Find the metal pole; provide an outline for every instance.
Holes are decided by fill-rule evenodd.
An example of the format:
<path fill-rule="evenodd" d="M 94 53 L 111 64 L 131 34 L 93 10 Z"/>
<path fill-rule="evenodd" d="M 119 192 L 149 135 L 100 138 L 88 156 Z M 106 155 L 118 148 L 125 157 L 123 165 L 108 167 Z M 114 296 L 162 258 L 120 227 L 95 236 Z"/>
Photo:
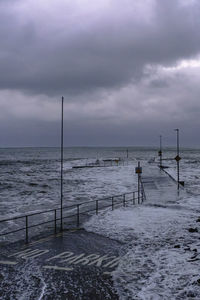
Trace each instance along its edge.
<path fill-rule="evenodd" d="M 140 179 L 141 187 L 141 203 L 143 203 L 143 188 L 141 180 Z"/>
<path fill-rule="evenodd" d="M 126 152 L 127 150 L 127 159 L 129 157 L 129 153 L 127 148 Z"/>
<path fill-rule="evenodd" d="M 162 137 L 160 134 L 160 169 L 162 166 Z"/>
<path fill-rule="evenodd" d="M 178 183 L 178 190 L 179 188 L 179 184 L 180 178 L 179 174 L 180 175 L 179 163 L 179 159 L 177 162 L 177 171 L 178 175 L 177 173 Z M 179 157 L 179 129 L 177 129 L 177 154 Z"/>
<path fill-rule="evenodd" d="M 179 129 L 175 129 L 175 130 L 177 133 L 177 187 L 179 191 L 179 182 L 180 178 L 179 163 L 179 151 L 180 153 L 179 148 Z"/>
<path fill-rule="evenodd" d="M 63 111 L 64 101 L 64 97 L 62 97 L 61 114 L 61 203 L 60 216 L 61 222 L 60 227 L 60 231 L 63 231 Z"/>
<path fill-rule="evenodd" d="M 140 202 L 140 173 L 138 173 L 138 205 Z M 140 168 L 140 162 L 138 162 L 138 168 Z"/>

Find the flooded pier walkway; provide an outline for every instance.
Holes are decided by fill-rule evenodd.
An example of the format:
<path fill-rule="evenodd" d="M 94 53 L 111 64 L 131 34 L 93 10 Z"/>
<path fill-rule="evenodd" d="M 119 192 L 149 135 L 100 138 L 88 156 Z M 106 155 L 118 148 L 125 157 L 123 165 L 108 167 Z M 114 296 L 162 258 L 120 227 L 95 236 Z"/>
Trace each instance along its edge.
<path fill-rule="evenodd" d="M 151 166 L 151 167 L 147 169 L 147 168 L 144 169 L 142 178 L 146 197 L 146 203 L 149 204 L 155 204 L 160 205 L 172 203 L 176 202 L 181 197 L 186 193 L 183 187 L 181 185 L 178 193 L 177 186 L 177 182 L 168 176 L 166 172 L 160 169 L 156 166 Z"/>
<path fill-rule="evenodd" d="M 10 299 L 77 299 L 119 299 L 114 289 L 111 274 L 116 268 L 121 258 L 120 250 L 123 245 L 121 242 L 96 234 L 88 232 L 83 229 L 76 230 L 71 229 L 41 239 L 35 240 L 26 245 L 22 242 L 14 243 L 0 248 L 0 298 L 5 300 Z M 143 181 L 146 197 L 144 204 L 162 205 L 176 201 L 178 196 L 177 191 L 177 185 L 170 177 L 157 167 L 152 166 L 143 170 Z M 182 188 L 179 193 L 184 193 Z"/>

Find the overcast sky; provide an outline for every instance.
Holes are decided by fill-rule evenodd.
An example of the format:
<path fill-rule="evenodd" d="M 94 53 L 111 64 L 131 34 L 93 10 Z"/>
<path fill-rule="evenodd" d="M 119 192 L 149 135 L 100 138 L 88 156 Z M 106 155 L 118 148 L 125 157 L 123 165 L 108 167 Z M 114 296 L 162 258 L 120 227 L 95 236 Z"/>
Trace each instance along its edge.
<path fill-rule="evenodd" d="M 200 0 L 47 0 L 0 0 L 0 143 L 0 147 L 11 146 L 58 146 L 60 137 L 60 113 L 61 96 L 65 97 L 65 146 L 89 145 L 93 146 L 158 145 L 160 133 L 166 145 L 175 145 L 175 135 L 174 128 L 180 128 L 180 139 L 183 146 L 200 146 Z"/>

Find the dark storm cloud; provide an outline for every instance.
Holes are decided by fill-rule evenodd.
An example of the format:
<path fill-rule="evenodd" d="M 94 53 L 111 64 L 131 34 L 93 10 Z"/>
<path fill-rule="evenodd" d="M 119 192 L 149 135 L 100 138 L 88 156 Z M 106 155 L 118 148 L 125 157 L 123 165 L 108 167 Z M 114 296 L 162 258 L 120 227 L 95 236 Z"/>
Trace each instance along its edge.
<path fill-rule="evenodd" d="M 6 2 L 0 0 L 0 18 L 1 22 L 0 33 L 1 44 L 0 49 L 0 89 L 9 89 L 24 90 L 34 94 L 40 94 L 55 95 L 65 93 L 79 93 L 86 92 L 100 88 L 115 88 L 126 84 L 132 80 L 141 78 L 143 74 L 143 69 L 146 64 L 171 64 L 182 58 L 192 57 L 200 51 L 200 20 L 199 16 L 200 10 L 200 2 L 193 2 L 189 5 L 182 5 L 180 1 L 169 0 L 165 1 L 144 1 L 138 8 L 137 1 L 126 0 L 125 2 L 113 0 L 109 6 L 101 7 L 95 11 L 96 15 L 81 12 L 74 14 L 73 2 L 65 1 L 72 4 L 64 7 L 64 11 L 57 10 L 58 4 L 51 4 L 55 10 L 55 15 L 52 19 L 52 12 L 49 5 L 39 8 L 31 1 L 26 2 L 22 1 L 12 1 Z M 82 1 L 83 5 L 88 6 L 88 2 Z M 20 7 L 20 3 L 24 3 L 25 7 Z"/>
<path fill-rule="evenodd" d="M 200 2 L 193 0 L 103 0 L 99 1 L 81 0 L 42 0 L 8 0 L 4 1 L 0 0 L 0 117 L 0 146 L 59 146 L 60 122 L 60 96 L 65 95 L 64 115 L 65 119 L 65 145 L 152 145 L 157 143 L 160 134 L 169 135 L 168 143 L 174 144 L 174 128 L 181 128 L 181 132 L 185 132 L 182 139 L 187 143 L 193 140 L 193 144 L 198 142 L 195 136 L 199 126 L 200 112 L 199 96 L 200 92 Z"/>

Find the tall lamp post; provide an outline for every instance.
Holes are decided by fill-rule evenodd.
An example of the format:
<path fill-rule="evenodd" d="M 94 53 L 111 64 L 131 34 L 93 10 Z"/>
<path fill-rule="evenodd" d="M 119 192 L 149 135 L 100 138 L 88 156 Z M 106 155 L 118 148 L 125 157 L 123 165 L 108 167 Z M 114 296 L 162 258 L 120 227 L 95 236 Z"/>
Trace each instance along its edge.
<path fill-rule="evenodd" d="M 63 231 L 63 111 L 64 101 L 64 97 L 62 97 L 61 108 L 61 184 L 60 186 L 61 190 L 60 197 L 61 195 L 60 203 L 61 207 L 60 208 L 60 221 L 61 219 L 60 227 L 60 231 Z"/>
<path fill-rule="evenodd" d="M 177 154 L 175 158 L 175 159 L 177 163 L 177 187 L 179 191 L 180 176 L 179 165 L 179 161 L 180 163 L 181 158 L 179 154 L 180 154 L 179 147 L 179 129 L 173 129 L 176 131 L 177 135 Z"/>
<path fill-rule="evenodd" d="M 160 158 L 160 168 L 162 168 L 162 137 L 160 134 L 160 151 L 159 149 L 158 154 Z"/>

